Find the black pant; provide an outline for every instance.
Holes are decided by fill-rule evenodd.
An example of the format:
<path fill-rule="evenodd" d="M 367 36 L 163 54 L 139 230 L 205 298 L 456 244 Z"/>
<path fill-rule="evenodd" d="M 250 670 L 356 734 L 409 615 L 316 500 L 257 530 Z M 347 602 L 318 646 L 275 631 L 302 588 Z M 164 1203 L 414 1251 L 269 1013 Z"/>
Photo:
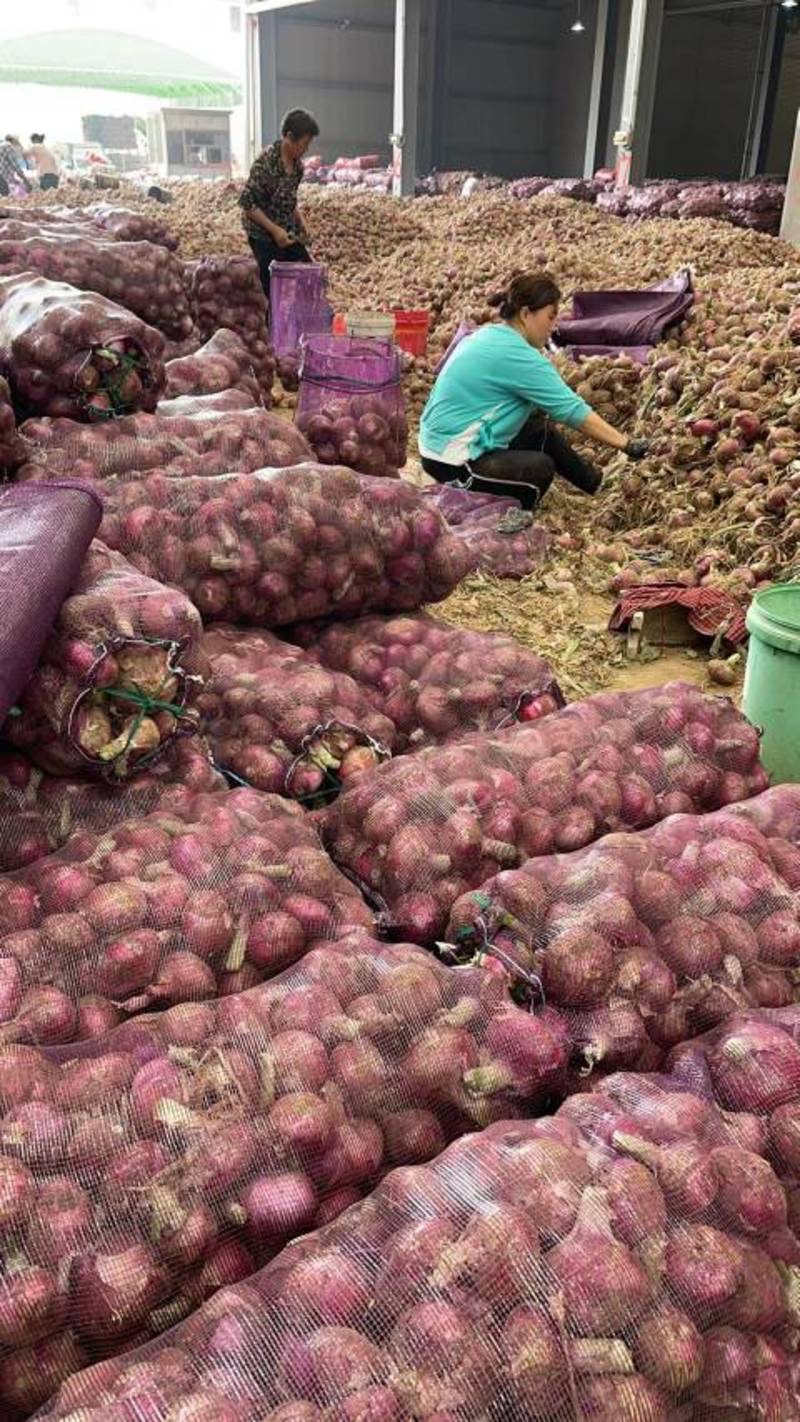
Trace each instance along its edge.
<path fill-rule="evenodd" d="M 51 173 L 47 173 L 41 176 L 39 185 L 41 190 L 54 189 L 59 186 L 59 179 L 58 175 Z"/>
<path fill-rule="evenodd" d="M 533 415 L 506 449 L 493 450 L 462 466 L 454 466 L 424 457 L 421 462 L 424 470 L 439 481 L 445 483 L 457 479 L 468 483 L 476 491 L 517 498 L 525 509 L 534 510 L 558 473 L 583 493 L 594 494 L 600 486 L 602 475 L 594 466 L 580 457 L 565 438 L 550 426 L 549 422 Z"/>
<path fill-rule="evenodd" d="M 260 279 L 264 293 L 268 302 L 270 295 L 270 266 L 273 261 L 311 263 L 311 257 L 307 249 L 302 243 L 296 242 L 287 247 L 280 247 L 268 237 L 263 238 L 250 236 L 249 241 L 252 252 L 258 264 Z"/>

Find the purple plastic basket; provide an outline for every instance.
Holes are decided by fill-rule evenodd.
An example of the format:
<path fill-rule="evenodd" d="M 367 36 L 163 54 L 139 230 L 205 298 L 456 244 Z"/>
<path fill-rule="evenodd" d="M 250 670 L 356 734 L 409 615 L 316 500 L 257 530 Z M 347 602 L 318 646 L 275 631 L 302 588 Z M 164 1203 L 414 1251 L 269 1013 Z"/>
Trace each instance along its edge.
<path fill-rule="evenodd" d="M 319 264 L 276 262 L 270 266 L 270 332 L 276 357 L 298 356 L 301 338 L 305 335 L 329 332 L 332 326 L 333 312 L 327 301 L 327 269 Z"/>
<path fill-rule="evenodd" d="M 295 420 L 321 463 L 343 465 L 363 474 L 396 478 L 407 457 L 407 424 L 402 391 L 400 353 L 392 341 L 382 339 L 326 335 L 306 336 L 301 344 L 300 389 Z"/>

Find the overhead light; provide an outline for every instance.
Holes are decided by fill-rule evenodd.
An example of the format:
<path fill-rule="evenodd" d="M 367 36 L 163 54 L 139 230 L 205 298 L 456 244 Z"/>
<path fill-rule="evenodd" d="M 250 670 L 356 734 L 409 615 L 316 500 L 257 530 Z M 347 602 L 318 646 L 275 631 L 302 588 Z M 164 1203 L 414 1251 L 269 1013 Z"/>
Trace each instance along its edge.
<path fill-rule="evenodd" d="M 585 27 L 580 18 L 577 18 L 570 28 L 572 33 L 584 33 Z M 782 0 L 782 3 L 788 8 L 794 7 L 798 2 L 798 0 L 786 0 Z"/>
<path fill-rule="evenodd" d="M 787 10 L 791 10 L 798 7 L 798 0 L 780 0 L 781 7 Z"/>
<path fill-rule="evenodd" d="M 574 21 L 570 28 L 572 33 L 580 33 L 584 32 L 585 28 L 581 18 L 581 0 L 576 0 L 577 7 L 576 10 L 576 16 Z"/>

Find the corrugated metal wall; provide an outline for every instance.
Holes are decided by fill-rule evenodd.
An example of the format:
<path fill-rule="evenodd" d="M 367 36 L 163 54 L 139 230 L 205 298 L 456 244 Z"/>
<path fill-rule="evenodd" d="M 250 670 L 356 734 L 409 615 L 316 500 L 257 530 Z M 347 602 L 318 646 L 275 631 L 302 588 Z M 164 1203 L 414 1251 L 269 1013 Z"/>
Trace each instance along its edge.
<path fill-rule="evenodd" d="M 443 150 L 439 167 L 460 169 L 477 168 L 507 177 L 548 171 L 548 127 L 556 43 L 556 13 L 539 4 L 499 3 L 495 0 L 456 0 L 453 11 Z"/>
<path fill-rule="evenodd" d="M 648 168 L 651 176 L 739 178 L 749 114 L 763 8 L 750 8 L 694 15 L 665 14 Z"/>
<path fill-rule="evenodd" d="M 340 155 L 378 151 L 388 160 L 392 117 L 394 4 L 389 0 L 321 0 L 314 5 L 300 5 L 260 16 L 262 39 L 262 92 L 264 99 L 264 142 L 270 142 L 280 116 L 293 106 L 312 109 L 323 129 L 315 148 L 327 162 Z"/>
<path fill-rule="evenodd" d="M 419 167 L 475 169 L 510 176 L 539 173 L 568 177 L 582 172 L 592 63 L 596 0 L 582 0 L 585 34 L 576 37 L 570 30 L 575 0 L 425 0 L 420 86 Z M 316 148 L 327 161 L 341 154 L 377 151 L 388 161 L 392 114 L 394 0 L 321 0 L 260 15 L 263 137 L 269 142 L 285 109 L 298 105 L 314 109 L 323 132 Z M 714 14 L 665 15 L 649 168 L 650 176 L 738 178 L 750 102 L 761 12 L 755 8 Z M 768 165 L 771 171 L 785 171 L 800 93 L 800 36 L 788 36 Z M 610 138 L 619 122 L 630 0 L 620 0 L 617 49 L 608 118 L 607 161 L 614 161 Z M 436 36 L 444 28 L 448 53 L 441 85 L 436 78 Z"/>

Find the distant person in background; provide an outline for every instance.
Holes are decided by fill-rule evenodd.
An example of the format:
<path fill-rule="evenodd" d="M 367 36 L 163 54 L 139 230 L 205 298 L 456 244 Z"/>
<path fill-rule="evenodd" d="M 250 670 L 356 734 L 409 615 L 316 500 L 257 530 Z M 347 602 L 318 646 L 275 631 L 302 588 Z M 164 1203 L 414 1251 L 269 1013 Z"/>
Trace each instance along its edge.
<path fill-rule="evenodd" d="M 316 118 L 306 110 L 296 109 L 286 113 L 281 126 L 281 137 L 255 160 L 239 199 L 248 240 L 259 267 L 260 278 L 265 295 L 269 300 L 270 278 L 269 268 L 272 260 L 310 263 L 308 248 L 309 237 L 297 206 L 298 190 L 304 171 L 302 159 L 320 130 Z"/>
<path fill-rule="evenodd" d="M 58 164 L 52 151 L 45 146 L 45 135 L 40 133 L 32 133 L 30 137 L 30 146 L 28 150 L 28 155 L 38 175 L 40 189 L 44 190 L 59 187 L 59 171 Z"/>
<path fill-rule="evenodd" d="M 4 140 L 15 149 L 18 159 L 23 170 L 29 169 L 30 165 L 26 153 L 18 136 L 7 134 Z"/>
<path fill-rule="evenodd" d="M 7 137 L 0 145 L 0 196 L 8 196 L 12 188 L 16 186 L 22 186 L 27 192 L 31 192 L 31 185 L 21 161 L 21 155 L 14 143 Z"/>

